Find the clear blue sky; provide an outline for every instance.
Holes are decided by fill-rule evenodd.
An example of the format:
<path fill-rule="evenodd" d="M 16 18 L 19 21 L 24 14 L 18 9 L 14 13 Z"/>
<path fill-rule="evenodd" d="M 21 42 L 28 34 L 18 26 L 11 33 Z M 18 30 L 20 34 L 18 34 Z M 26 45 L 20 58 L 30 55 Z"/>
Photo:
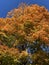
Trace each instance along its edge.
<path fill-rule="evenodd" d="M 11 9 L 17 8 L 19 4 L 23 2 L 27 4 L 36 4 L 44 6 L 49 10 L 49 0 L 0 0 L 0 17 L 5 17 L 8 11 L 13 10 Z"/>

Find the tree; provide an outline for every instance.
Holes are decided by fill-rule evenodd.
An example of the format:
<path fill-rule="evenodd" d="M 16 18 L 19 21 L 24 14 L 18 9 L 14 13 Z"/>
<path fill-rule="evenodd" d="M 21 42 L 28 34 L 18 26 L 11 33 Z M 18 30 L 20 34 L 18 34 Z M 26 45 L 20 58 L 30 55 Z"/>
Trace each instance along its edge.
<path fill-rule="evenodd" d="M 2 52 L 1 54 L 1 57 L 3 59 L 4 58 L 4 60 L 1 60 L 1 61 L 5 61 L 6 64 L 6 60 L 5 57 L 2 57 L 2 53 L 3 53 L 4 56 L 8 55 L 5 52 L 8 52 L 8 53 L 13 62 L 15 63 L 11 65 L 15 65 L 16 64 L 16 65 L 49 65 L 49 50 L 46 49 L 49 49 L 49 13 L 48 10 L 45 7 L 34 4 L 34 5 L 25 5 L 25 4 L 22 4 L 23 5 L 17 8 L 17 9 L 15 9 L 10 12 L 9 12 L 6 18 L 0 18 L 0 44 L 2 44 L 0 45 L 1 46 L 1 50 L 0 50 Z M 7 47 L 5 47 L 5 51 L 4 52 L 2 52 L 2 50 L 4 50 L 4 46 L 7 46 Z M 11 62 L 9 61 L 9 65 L 10 65 Z M 6 50 L 8 46 L 8 50 Z M 8 50 L 10 50 L 10 54 Z M 7 60 L 8 60 L 9 58 L 7 58 L 8 56 L 6 58 L 7 58 Z M 3 49 L 2 49 L 2 46 L 3 46 Z M 11 48 L 12 50 L 10 50 Z M 19 53 L 17 54 L 17 52 Z M 11 58 L 11 56 L 13 57 Z M 23 6 L 25 6 L 23 7 Z M 1 46 L 1 45 L 3 45 Z M 18 49 L 16 50 L 16 49 Z M 8 61 L 7 62 L 8 63 Z M 12 48 L 13 48 L 13 49 Z M 47 50 L 47 51 L 46 50 Z M 2 63 L 3 63 L 3 62 Z"/>

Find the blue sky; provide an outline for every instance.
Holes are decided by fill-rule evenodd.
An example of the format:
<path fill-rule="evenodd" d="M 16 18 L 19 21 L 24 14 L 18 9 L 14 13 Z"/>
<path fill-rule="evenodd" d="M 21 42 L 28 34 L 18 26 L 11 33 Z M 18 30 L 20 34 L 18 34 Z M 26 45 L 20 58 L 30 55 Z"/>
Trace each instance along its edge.
<path fill-rule="evenodd" d="M 6 16 L 8 12 L 9 11 L 13 9 L 18 7 L 20 3 L 25 2 L 23 3 L 30 4 L 36 4 L 44 6 L 49 10 L 49 0 L 0 0 L 0 17 L 6 17 Z"/>

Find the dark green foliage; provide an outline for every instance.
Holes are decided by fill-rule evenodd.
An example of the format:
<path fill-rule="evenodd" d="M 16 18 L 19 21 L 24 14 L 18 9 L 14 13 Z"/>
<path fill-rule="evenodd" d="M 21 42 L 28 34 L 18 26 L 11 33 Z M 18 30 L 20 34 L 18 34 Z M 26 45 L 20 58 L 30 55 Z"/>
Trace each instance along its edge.
<path fill-rule="evenodd" d="M 5 55 L 3 56 L 1 56 L 0 59 L 0 65 L 16 65 L 13 58 L 11 56 Z"/>
<path fill-rule="evenodd" d="M 14 42 L 15 42 L 15 37 L 12 35 L 7 35 L 9 36 L 5 35 L 0 35 L 0 40 L 1 40 L 3 45 L 8 45 L 6 46 L 12 47 Z M 5 34 L 5 33 L 4 32 L 4 34 Z"/>

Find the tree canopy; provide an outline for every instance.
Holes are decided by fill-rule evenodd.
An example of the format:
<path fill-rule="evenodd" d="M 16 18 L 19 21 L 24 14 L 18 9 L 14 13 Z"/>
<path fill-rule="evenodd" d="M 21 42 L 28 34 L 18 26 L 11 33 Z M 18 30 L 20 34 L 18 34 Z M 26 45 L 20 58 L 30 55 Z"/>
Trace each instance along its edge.
<path fill-rule="evenodd" d="M 8 65 L 6 64 L 11 65 L 49 65 L 49 13 L 47 9 L 43 6 L 40 6 L 36 4 L 31 5 L 27 5 L 23 3 L 24 4 L 22 4 L 16 9 L 14 9 L 9 12 L 8 13 L 6 17 L 7 18 L 0 18 L 0 65 Z"/>

